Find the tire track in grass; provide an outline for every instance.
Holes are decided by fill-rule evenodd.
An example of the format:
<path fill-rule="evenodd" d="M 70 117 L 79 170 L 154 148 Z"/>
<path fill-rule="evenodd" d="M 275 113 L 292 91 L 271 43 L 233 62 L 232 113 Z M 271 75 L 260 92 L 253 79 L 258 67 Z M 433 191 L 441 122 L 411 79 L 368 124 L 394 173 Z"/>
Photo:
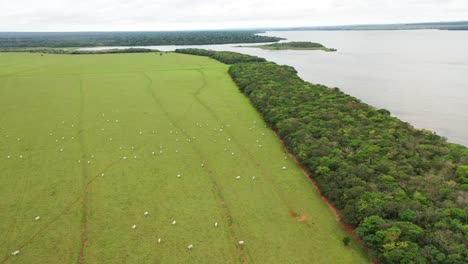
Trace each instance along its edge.
<path fill-rule="evenodd" d="M 111 162 L 100 171 L 96 174 L 93 177 L 89 178 L 89 165 L 85 162 L 81 162 L 82 166 L 84 165 L 88 168 L 88 172 L 84 181 L 83 179 L 83 189 L 82 193 L 78 196 L 71 202 L 56 216 L 46 223 L 36 232 L 28 239 L 20 245 L 17 249 L 21 250 L 33 242 L 37 238 L 51 227 L 56 222 L 64 215 L 70 211 L 74 206 L 78 205 L 81 200 L 82 206 L 81 210 L 85 210 L 87 215 L 87 211 L 85 207 L 83 207 L 84 195 L 87 194 L 90 185 L 100 176 L 116 165 L 120 164 L 121 158 L 119 158 Z M 80 250 L 80 254 L 78 258 L 78 264 L 80 261 L 84 261 L 84 244 L 82 243 Z M 147 146 L 146 141 L 139 146 L 136 146 L 135 149 L 132 153 L 136 153 Z M 82 124 L 77 126 L 79 130 L 76 134 L 77 138 L 83 136 L 82 133 L 84 133 L 84 129 L 80 129 Z M 5 263 L 11 256 L 8 252 L 3 259 L 1 263 Z M 86 238 L 86 230 L 82 228 L 82 233 L 81 237 L 83 242 L 83 238 Z M 88 153 L 82 151 L 82 160 L 85 161 L 87 156 L 85 155 L 83 160 L 83 153 Z M 80 96 L 82 96 L 81 89 L 81 78 L 80 81 Z M 87 222 L 87 218 L 82 218 L 82 225 L 84 220 L 86 220 L 85 225 Z M 81 109 L 85 109 L 80 107 L 80 121 L 82 116 L 81 113 Z M 23 193 L 22 197 L 24 198 L 26 192 L 21 192 Z M 20 210 L 18 206 L 16 206 L 18 212 Z M 83 258 L 80 257 L 83 252 Z M 86 245 L 86 239 L 84 241 Z M 86 197 L 87 202 L 88 197 Z"/>
<path fill-rule="evenodd" d="M 230 129 L 226 127 L 225 130 L 226 132 L 233 141 L 235 145 L 253 161 L 266 181 L 271 185 L 274 192 L 282 202 L 288 209 L 288 212 L 294 212 L 295 215 L 297 211 L 293 209 L 294 207 L 291 202 L 289 202 L 285 195 L 280 191 L 278 189 L 275 183 L 271 179 L 272 175 L 264 167 L 264 166 L 253 153 L 248 150 L 244 145 L 240 143 L 236 136 L 229 131 Z M 223 124 L 222 120 L 218 116 L 210 107 L 199 98 L 199 94 L 200 90 L 195 96 L 196 99 L 202 107 L 204 107 L 219 123 Z M 204 81 L 204 86 L 208 85 L 207 84 L 206 78 L 205 74 L 201 68 L 197 71 L 201 74 Z M 302 221 L 309 227 L 311 227 L 311 223 L 307 221 Z M 236 87 L 238 85 L 234 84 Z M 309 230 L 310 232 L 313 230 Z"/>
<path fill-rule="evenodd" d="M 17 226 L 18 219 L 23 206 L 26 195 L 31 186 L 31 178 L 23 171 L 22 176 L 20 181 L 15 181 L 13 188 L 16 189 L 20 189 L 22 186 L 22 191 L 18 190 L 17 193 L 20 192 L 19 199 L 15 202 L 14 217 L 12 221 L 8 227 L 4 235 L 0 236 L 5 238 L 0 244 L 0 248 L 4 248 L 4 245 L 10 240 L 6 239 L 9 235 Z M 17 163 L 13 166 L 5 168 L 2 168 L 2 170 L 11 169 L 16 169 L 17 167 L 21 167 L 25 166 Z M 10 77 L 6 77 L 1 84 L 6 87 Z M 25 160 L 29 160 L 29 158 Z"/>
<path fill-rule="evenodd" d="M 349 225 L 344 222 L 341 216 L 339 209 L 335 207 L 335 206 L 327 197 L 323 196 L 317 183 L 311 176 L 311 174 L 307 168 L 302 165 L 298 159 L 287 147 L 284 141 L 276 131 L 274 131 L 275 135 L 280 142 L 284 150 L 287 154 L 301 170 L 302 173 L 309 182 L 314 188 L 317 192 L 322 200 L 329 208 L 339 223 L 348 234 L 363 251 L 368 255 L 368 248 L 363 244 L 355 233 L 353 228 Z M 372 258 L 370 261 L 372 262 Z"/>
<path fill-rule="evenodd" d="M 223 213 L 228 222 L 231 237 L 234 241 L 236 248 L 238 257 L 242 264 L 247 264 L 248 262 L 244 252 L 245 250 L 245 246 L 241 246 L 237 244 L 238 238 L 237 231 L 236 231 L 232 214 L 230 209 L 226 202 L 222 193 L 222 189 L 214 177 L 215 171 L 210 168 L 199 146 L 192 140 L 193 147 L 202 162 L 204 167 L 207 172 L 208 178 L 212 186 L 212 193 L 214 194 L 217 204 L 221 206 Z M 170 116 L 168 111 L 166 110 L 157 97 L 152 88 L 153 83 L 151 78 L 144 71 L 143 73 L 144 77 L 148 80 L 148 84 L 146 87 L 147 92 L 151 95 L 153 101 L 156 106 L 161 109 L 164 114 L 169 121 L 188 138 L 191 138 L 189 134 L 183 129 L 181 129 L 178 123 L 181 120 L 176 121 Z M 207 84 L 205 80 L 202 88 Z M 250 257 L 249 261 L 252 262 L 252 258 Z"/>
<path fill-rule="evenodd" d="M 82 206 L 81 233 L 81 246 L 77 262 L 80 263 L 85 263 L 85 249 L 87 242 L 87 226 L 88 210 L 89 194 L 88 196 L 89 189 L 89 185 L 87 182 L 89 178 L 89 167 L 87 162 L 85 162 L 88 158 L 88 153 L 86 143 L 86 138 L 84 126 L 85 97 L 83 84 L 83 80 L 79 77 L 80 104 L 79 116 L 78 129 L 78 139 L 80 144 L 81 152 L 82 176 L 83 187 L 81 201 Z"/>
<path fill-rule="evenodd" d="M 20 194 L 19 200 L 15 203 L 15 209 L 14 218 L 11 223 L 2 237 L 6 238 L 10 233 L 10 232 L 16 228 L 19 215 L 22 209 L 22 205 L 24 204 L 25 197 L 27 192 L 30 187 L 31 182 L 28 176 L 24 173 L 23 174 L 21 180 L 21 182 L 19 181 L 15 181 L 13 188 L 20 188 L 22 182 L 23 184 L 23 190 L 21 191 L 17 190 Z M 0 244 L 3 249 L 4 243 L 5 245 L 8 240 L 6 239 Z"/>
<path fill-rule="evenodd" d="M 17 248 L 20 250 L 32 243 L 37 238 L 43 233 L 47 231 L 51 226 L 67 213 L 76 205 L 81 201 L 82 209 L 87 215 L 87 209 L 83 205 L 83 201 L 87 201 L 87 196 L 90 184 L 96 180 L 100 175 L 108 170 L 115 165 L 119 164 L 120 158 L 112 162 L 97 174 L 90 178 L 89 177 L 89 171 L 87 176 L 86 174 L 87 182 L 84 180 L 83 193 L 70 203 L 55 217 L 49 221 L 40 229 L 22 244 Z M 218 202 L 221 201 L 221 204 L 224 210 L 224 213 L 230 224 L 230 233 L 232 238 L 234 238 L 238 256 L 242 263 L 247 263 L 243 253 L 246 247 L 240 247 L 237 243 L 237 232 L 234 225 L 231 224 L 234 223 L 228 206 L 227 206 L 221 193 L 219 193 Z M 176 124 L 167 111 L 161 104 L 158 105 L 158 100 L 151 89 L 151 92 L 154 96 L 155 102 L 162 110 L 168 120 L 173 123 Z M 218 192 L 222 192 L 219 186 L 213 177 L 214 177 L 215 171 L 209 170 L 210 174 L 208 175 L 216 184 L 212 183 L 215 188 Z M 78 262 L 84 262 L 84 252 L 86 241 L 86 239 L 80 250 L 80 254 L 78 258 Z M 197 147 L 197 152 L 200 156 L 201 160 L 205 161 L 205 166 L 208 165 L 203 157 L 201 150 Z M 141 147 L 135 147 L 135 152 L 146 147 L 148 144 L 142 144 Z M 5 263 L 10 258 L 10 254 L 7 254 L 4 258 L 1 263 Z M 187 138 L 191 138 L 189 134 L 178 127 Z M 86 229 L 82 229 L 82 237 L 86 238 Z M 152 86 L 152 81 L 150 77 L 143 73 L 148 80 Z M 77 135 L 83 136 L 82 135 L 83 130 L 77 133 Z M 87 163 L 84 162 L 87 168 L 89 169 Z M 86 217 L 81 219 L 87 221 Z M 83 252 L 83 258 L 80 257 Z M 80 86 L 82 85 L 80 78 Z M 81 94 L 81 87 L 80 88 L 80 96 Z M 252 259 L 249 253 L 250 260 Z M 85 196 L 86 194 L 86 200 L 84 200 Z M 85 155 L 85 161 L 87 156 Z M 226 209 L 228 214 L 226 215 Z M 84 222 L 85 225 L 88 222 Z M 151 88 L 151 86 L 147 87 Z"/>
<path fill-rule="evenodd" d="M 74 207 L 72 206 L 78 205 L 81 200 L 82 202 L 82 194 L 80 194 L 61 211 L 57 216 L 53 218 L 49 221 L 40 229 L 16 249 L 20 250 L 27 246 L 43 233 L 47 231 L 50 227 L 64 215 L 70 211 Z M 85 184 L 87 186 L 94 182 L 101 174 L 106 172 L 115 165 L 120 164 L 121 159 L 119 158 L 105 166 L 105 168 L 95 175 L 88 180 Z M 11 254 L 7 254 L 4 258 L 1 263 L 5 263 L 9 258 Z M 135 152 L 145 147 L 145 144 L 141 144 L 143 145 L 139 147 L 135 147 Z"/>

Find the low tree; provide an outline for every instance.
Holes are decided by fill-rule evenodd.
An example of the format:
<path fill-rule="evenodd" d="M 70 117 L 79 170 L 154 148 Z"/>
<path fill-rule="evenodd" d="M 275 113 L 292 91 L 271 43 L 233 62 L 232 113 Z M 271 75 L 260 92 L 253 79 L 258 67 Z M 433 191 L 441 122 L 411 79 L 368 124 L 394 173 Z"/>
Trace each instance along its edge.
<path fill-rule="evenodd" d="M 342 239 L 344 245 L 347 246 L 348 246 L 351 241 L 350 237 L 346 236 Z"/>

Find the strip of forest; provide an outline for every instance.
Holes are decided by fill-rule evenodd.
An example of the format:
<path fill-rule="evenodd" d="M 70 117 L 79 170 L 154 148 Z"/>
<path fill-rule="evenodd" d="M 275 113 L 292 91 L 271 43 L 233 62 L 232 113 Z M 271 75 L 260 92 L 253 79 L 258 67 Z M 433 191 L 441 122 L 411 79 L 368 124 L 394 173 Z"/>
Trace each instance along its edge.
<path fill-rule="evenodd" d="M 231 52 L 220 52 L 195 49 L 178 49 L 178 53 L 206 56 L 230 64 L 229 74 L 242 92 L 249 98 L 252 104 L 261 114 L 268 125 L 281 136 L 287 147 L 310 173 L 324 195 L 340 210 L 342 219 L 355 228 L 355 234 L 370 251 L 370 255 L 380 263 L 468 263 L 468 148 L 461 145 L 448 143 L 447 139 L 427 130 L 417 129 L 393 116 L 388 110 L 375 108 L 335 88 L 306 82 L 301 79 L 294 68 L 273 63 L 258 57 Z"/>
<path fill-rule="evenodd" d="M 153 53 L 163 54 L 158 50 L 154 49 L 138 48 L 130 48 L 114 49 L 92 50 L 76 50 L 72 49 L 52 48 L 0 48 L 0 52 L 26 52 L 30 53 L 51 54 L 57 54 L 76 55 L 80 55 L 103 54 L 107 54 L 130 53 L 150 53 L 155 52 Z"/>
<path fill-rule="evenodd" d="M 90 47 L 113 46 L 140 46 L 163 45 L 197 45 L 218 44 L 241 43 L 252 43 L 275 42 L 283 38 L 258 35 L 259 31 L 181 31 L 179 32 L 0 32 L 0 48 L 22 48 L 45 47 L 53 48 L 64 47 Z"/>

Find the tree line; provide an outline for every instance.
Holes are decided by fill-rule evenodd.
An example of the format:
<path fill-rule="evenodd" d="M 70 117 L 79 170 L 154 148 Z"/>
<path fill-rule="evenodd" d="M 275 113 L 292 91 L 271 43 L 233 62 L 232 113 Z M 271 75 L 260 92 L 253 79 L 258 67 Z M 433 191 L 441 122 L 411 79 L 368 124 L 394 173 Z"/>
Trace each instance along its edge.
<path fill-rule="evenodd" d="M 304 82 L 297 74 L 294 68 L 265 61 L 257 57 L 220 52 L 193 50 L 178 50 L 179 53 L 202 55 L 230 63 L 229 74 L 242 92 L 248 97 L 253 105 L 262 115 L 267 124 L 281 136 L 290 152 L 295 154 L 301 163 L 310 173 L 322 192 L 341 212 L 342 219 L 355 228 L 355 233 L 370 250 L 370 255 L 380 263 L 468 263 L 468 148 L 461 145 L 448 143 L 446 139 L 430 131 L 416 129 L 409 124 L 391 116 L 388 110 L 375 108 L 335 88 Z"/>
<path fill-rule="evenodd" d="M 0 48 L 11 47 L 17 48 L 34 47 L 81 47 L 104 46 L 138 46 L 161 45 L 193 45 L 216 44 L 273 42 L 281 40 L 281 38 L 264 36 L 257 35 L 258 31 L 190 31 L 188 32 L 40 32 L 36 33 L 32 32 L 0 32 Z"/>

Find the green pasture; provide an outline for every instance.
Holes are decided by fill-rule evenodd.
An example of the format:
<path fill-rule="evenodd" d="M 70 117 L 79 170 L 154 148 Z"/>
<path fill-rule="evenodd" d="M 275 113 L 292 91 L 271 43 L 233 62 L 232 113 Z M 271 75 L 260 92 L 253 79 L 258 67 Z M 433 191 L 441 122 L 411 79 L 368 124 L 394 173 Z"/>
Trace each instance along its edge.
<path fill-rule="evenodd" d="M 287 158 L 279 141 L 231 80 L 227 72 L 228 66 L 204 57 L 168 53 L 164 54 L 58 55 L 15 53 L 0 53 L 0 263 L 354 263 L 369 263 L 368 257 L 353 243 L 347 248 L 341 242 L 346 233 L 328 207 L 292 160 Z M 20 255 L 10 255 L 20 249 Z"/>

